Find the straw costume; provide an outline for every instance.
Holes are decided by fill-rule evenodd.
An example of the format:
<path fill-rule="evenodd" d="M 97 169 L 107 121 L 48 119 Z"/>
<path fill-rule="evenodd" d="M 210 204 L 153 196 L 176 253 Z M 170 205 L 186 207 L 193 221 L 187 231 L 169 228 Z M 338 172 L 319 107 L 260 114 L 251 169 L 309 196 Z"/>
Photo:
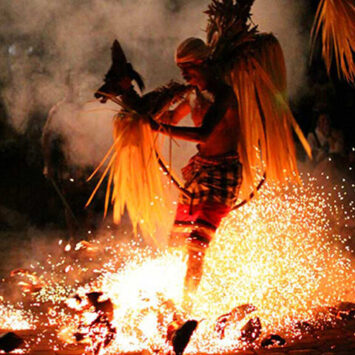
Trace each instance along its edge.
<path fill-rule="evenodd" d="M 320 0 L 312 29 L 312 43 L 314 48 L 317 36 L 321 34 L 322 50 L 322 54 L 328 74 L 329 74 L 333 60 L 335 61 L 338 77 L 342 77 L 350 83 L 354 85 L 355 77 L 355 65 L 354 61 L 355 41 L 355 4 L 353 0 Z"/>
<path fill-rule="evenodd" d="M 282 51 L 278 41 L 272 34 L 259 33 L 250 20 L 250 10 L 254 0 L 212 0 L 208 9 L 207 42 L 192 37 L 181 44 L 176 53 L 177 65 L 205 65 L 212 70 L 219 85 L 232 93 L 237 132 L 231 131 L 230 135 L 236 134 L 234 147 L 228 152 L 208 156 L 198 153 L 182 171 L 186 182 L 181 194 L 171 238 L 171 245 L 183 241 L 187 247 L 189 255 L 185 287 L 193 291 L 197 288 L 202 272 L 204 253 L 221 220 L 233 208 L 239 194 L 244 201 L 255 193 L 262 176 L 273 182 L 298 181 L 298 176 L 292 130 L 297 134 L 306 151 L 310 156 L 310 148 L 290 110 L 287 97 L 285 64 Z M 117 222 L 126 205 L 134 225 L 154 234 L 155 226 L 161 221 L 164 208 L 164 188 L 159 165 L 154 152 L 158 150 L 156 136 L 157 132 L 168 134 L 179 132 L 179 128 L 162 122 L 157 123 L 151 118 L 173 115 L 168 110 L 171 103 L 182 99 L 187 100 L 186 93 L 191 92 L 191 88 L 181 87 L 177 90 L 168 89 L 140 97 L 130 86 L 124 90 L 119 86 L 109 94 L 98 93 L 103 97 L 109 97 L 126 110 L 115 118 L 115 140 L 105 173 L 109 174 L 108 195 L 114 206 L 114 214 Z M 113 76 L 117 82 L 129 75 L 127 71 L 119 76 L 111 75 L 106 76 L 106 85 Z M 207 108 L 203 104 L 201 108 L 192 107 L 190 111 Z M 154 200 L 160 203 L 149 207 Z M 163 99 L 170 96 L 171 101 Z"/>
<path fill-rule="evenodd" d="M 235 151 L 221 156 L 204 157 L 197 153 L 183 170 L 183 175 L 186 181 L 185 187 L 192 195 L 188 198 L 181 193 L 172 235 L 173 244 L 182 239 L 186 241 L 188 249 L 197 252 L 198 256 L 194 255 L 195 261 L 189 265 L 194 280 L 187 280 L 192 289 L 197 287 L 202 271 L 203 255 L 222 218 L 228 214 L 235 204 L 239 192 L 244 199 L 254 192 L 260 179 L 264 173 L 269 181 L 283 182 L 292 180 L 298 182 L 298 176 L 292 132 L 293 128 L 310 156 L 310 149 L 289 108 L 286 89 L 286 76 L 284 60 L 281 48 L 276 38 L 271 34 L 258 33 L 257 28 L 250 23 L 250 9 L 253 1 L 226 1 L 212 1 L 207 12 L 209 19 L 207 29 L 207 43 L 195 38 L 189 38 L 180 45 L 176 53 L 176 64 L 202 64 L 207 61 L 208 65 L 215 70 L 217 76 L 232 88 L 238 107 L 239 133 L 236 139 Z"/>

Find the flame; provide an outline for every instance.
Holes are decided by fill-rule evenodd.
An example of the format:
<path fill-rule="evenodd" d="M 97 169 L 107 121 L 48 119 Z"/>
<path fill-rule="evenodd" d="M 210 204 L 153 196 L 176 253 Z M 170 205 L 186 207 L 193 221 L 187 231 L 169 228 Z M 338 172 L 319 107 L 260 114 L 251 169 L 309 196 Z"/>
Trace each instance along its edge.
<path fill-rule="evenodd" d="M 332 226 L 342 210 L 326 201 L 323 193 L 306 187 L 292 186 L 267 186 L 260 196 L 238 211 L 232 213 L 224 220 L 207 252 L 203 278 L 198 291 L 194 298 L 194 309 L 190 312 L 183 308 L 182 299 L 183 280 L 186 268 L 184 254 L 180 251 L 167 251 L 153 255 L 143 255 L 139 249 L 134 258 L 118 271 L 105 273 L 94 286 L 102 291 L 111 299 L 115 306 L 113 325 L 118 329 L 118 334 L 111 347 L 113 351 L 137 351 L 145 349 L 167 349 L 166 330 L 175 313 L 183 314 L 185 319 L 202 320 L 186 352 L 211 352 L 231 350 L 244 345 L 239 339 L 241 327 L 250 319 L 258 316 L 262 322 L 263 332 L 296 333 L 296 322 L 314 319 L 324 307 L 333 306 L 352 297 L 351 291 L 355 285 L 355 280 L 351 267 L 351 257 L 341 247 L 342 236 Z M 240 321 L 226 327 L 223 340 L 214 329 L 219 316 L 242 304 L 252 304 L 257 310 Z M 173 306 L 165 309 L 163 303 L 169 300 Z"/>
<path fill-rule="evenodd" d="M 96 247 L 94 244 L 84 240 L 82 240 L 76 244 L 75 249 L 76 251 L 80 250 L 84 250 L 88 252 L 96 253 L 99 249 L 97 245 Z"/>
<path fill-rule="evenodd" d="M 289 186 L 282 187 L 268 186 L 257 199 L 253 200 L 240 211 L 234 212 L 225 219 L 206 255 L 205 274 L 195 298 L 195 308 L 192 315 L 198 319 L 205 318 L 214 322 L 216 312 L 225 313 L 238 304 L 252 304 L 258 309 L 251 317 L 259 316 L 265 332 L 295 331 L 295 323 L 302 320 L 312 320 L 322 307 L 329 307 L 351 298 L 355 283 L 350 254 L 345 253 L 339 243 L 343 239 L 331 226 L 331 222 L 325 213 L 328 207 L 334 219 L 340 216 L 340 212 L 336 213 L 334 206 L 328 205 L 320 193 L 309 188 Z M 210 350 L 218 346 L 218 341 L 211 330 L 199 327 L 193 346 L 202 351 Z M 231 349 L 234 345 L 234 340 L 229 338 Z"/>
<path fill-rule="evenodd" d="M 153 351 L 170 351 L 170 345 L 167 340 L 167 332 L 172 323 L 177 320 L 195 319 L 200 322 L 186 350 L 189 353 L 197 352 L 212 353 L 231 351 L 246 346 L 241 339 L 241 330 L 250 319 L 258 317 L 262 325 L 262 336 L 271 332 L 292 338 L 298 335 L 297 322 L 302 321 L 316 322 L 322 315 L 329 318 L 329 307 L 334 307 L 341 301 L 354 301 L 353 291 L 355 284 L 352 252 L 346 244 L 351 236 L 351 231 L 344 226 L 354 219 L 355 206 L 341 186 L 327 193 L 323 187 L 313 183 L 302 186 L 265 186 L 258 196 L 242 208 L 230 214 L 222 223 L 206 254 L 203 279 L 193 299 L 193 309 L 185 309 L 183 301 L 183 287 L 186 268 L 186 257 L 183 250 L 171 250 L 155 251 L 148 247 L 144 248 L 135 242 L 98 247 L 100 243 L 93 242 L 98 252 L 111 252 L 112 258 L 99 268 L 95 265 L 99 276 L 92 282 L 79 287 L 77 282 L 70 287 L 65 280 L 71 274 L 65 272 L 68 266 L 65 261 L 55 262 L 51 259 L 49 265 L 58 273 L 50 279 L 50 275 L 46 273 L 46 283 L 38 294 L 32 295 L 38 303 L 52 302 L 47 314 L 51 324 L 56 323 L 59 339 L 69 343 L 77 343 L 76 333 L 83 334 L 81 341 L 101 354 L 148 350 Z M 113 303 L 113 315 L 108 324 L 103 321 L 95 322 L 106 311 L 95 309 L 85 296 L 92 291 L 102 291 L 99 303 L 109 300 Z M 218 324 L 226 316 L 222 335 Z M 77 246 L 69 251 L 75 254 Z M 63 300 L 68 305 L 66 309 L 62 304 Z M 107 346 L 102 345 L 109 338 Z"/>
<path fill-rule="evenodd" d="M 0 298 L 0 329 L 4 330 L 7 329 L 16 330 L 31 329 L 35 328 L 34 322 L 34 318 L 30 311 L 26 311 L 21 309 L 16 309 L 12 304 L 6 303 Z"/>
<path fill-rule="evenodd" d="M 41 278 L 36 275 L 36 273 L 24 268 L 19 268 L 11 271 L 10 276 L 13 277 L 17 276 L 22 277 L 28 281 L 23 281 L 23 280 L 18 282 L 17 285 L 21 287 L 23 292 L 28 293 L 32 293 L 40 291 L 45 285 L 45 284 Z"/>

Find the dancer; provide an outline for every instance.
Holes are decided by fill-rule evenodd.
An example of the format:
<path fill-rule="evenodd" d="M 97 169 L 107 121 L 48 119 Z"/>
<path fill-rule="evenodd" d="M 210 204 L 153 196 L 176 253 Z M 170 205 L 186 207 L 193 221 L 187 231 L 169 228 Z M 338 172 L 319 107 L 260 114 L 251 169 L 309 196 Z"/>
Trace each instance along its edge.
<path fill-rule="evenodd" d="M 175 110 L 170 110 L 166 100 L 156 110 L 159 94 L 149 93 L 141 97 L 136 93 L 132 94 L 132 66 L 127 64 L 125 69 L 116 70 L 120 75 L 114 75 L 112 66 L 105 79 L 108 85 L 113 78 L 116 83 L 126 83 L 119 86 L 118 91 L 105 95 L 125 108 L 125 114 L 118 117 L 115 122 L 116 132 L 113 155 L 106 170 L 106 174 L 110 169 L 109 182 L 114 181 L 113 200 L 114 207 L 119 204 L 121 209 L 126 204 L 131 212 L 131 219 L 139 225 L 141 212 L 146 211 L 143 228 L 154 219 L 153 209 L 137 208 L 141 200 L 149 202 L 155 196 L 154 187 L 158 196 L 162 186 L 157 183 L 146 188 L 150 180 L 161 173 L 153 168 L 154 154 L 147 154 L 147 150 L 157 150 L 155 134 L 161 133 L 176 138 L 197 142 L 199 151 L 182 171 L 186 181 L 180 197 L 175 222 L 170 240 L 171 245 L 185 244 L 188 255 L 188 265 L 185 280 L 185 295 L 187 299 L 196 291 L 202 275 L 204 254 L 222 218 L 227 215 L 235 203 L 239 193 L 241 198 L 247 199 L 255 191 L 261 177 L 265 174 L 269 182 L 298 181 L 298 177 L 292 127 L 310 156 L 310 148 L 288 106 L 285 64 L 282 51 L 278 41 L 272 34 L 259 33 L 250 20 L 250 10 L 254 0 L 212 0 L 208 10 L 207 41 L 191 37 L 180 44 L 176 53 L 176 61 L 188 86 L 180 90 L 183 100 Z M 178 127 L 174 126 L 190 112 L 196 127 Z M 138 153 L 137 160 L 142 161 L 140 169 L 148 177 L 142 180 L 131 152 Z M 142 193 L 136 201 L 130 192 L 138 188 L 150 194 L 149 199 Z M 159 214 L 164 209 L 160 203 L 154 224 L 162 220 Z M 150 157 L 146 160 L 139 160 L 139 148 L 143 157 Z M 147 140 L 147 125 L 152 129 Z M 143 139 L 137 139 L 138 132 L 142 132 Z M 196 98 L 192 101 L 190 86 Z M 152 168 L 148 174 L 142 170 Z"/>

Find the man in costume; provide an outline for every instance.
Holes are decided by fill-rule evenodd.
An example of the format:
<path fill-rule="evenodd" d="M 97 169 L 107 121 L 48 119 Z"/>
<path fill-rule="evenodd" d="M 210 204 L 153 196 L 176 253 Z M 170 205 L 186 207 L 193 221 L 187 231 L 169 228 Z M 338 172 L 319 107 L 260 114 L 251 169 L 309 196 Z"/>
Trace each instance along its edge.
<path fill-rule="evenodd" d="M 185 279 L 185 291 L 195 291 L 201 279 L 205 252 L 222 218 L 226 216 L 236 202 L 242 176 L 242 166 L 239 161 L 237 150 L 239 124 L 236 98 L 231 87 L 219 78 L 214 66 L 208 64 L 209 48 L 200 38 L 189 38 L 180 44 L 176 52 L 176 62 L 185 80 L 195 88 L 194 95 L 190 94 L 188 98 L 178 105 L 176 109 L 167 111 L 159 116 L 160 126 L 152 122 L 153 129 L 163 128 L 162 132 L 173 137 L 198 143 L 198 153 L 190 159 L 189 163 L 182 171 L 185 182 L 185 191 L 189 191 L 189 197 L 184 193 L 180 194 L 174 225 L 170 238 L 170 246 L 177 246 L 186 245 L 188 256 L 187 272 Z M 190 113 L 195 127 L 177 127 L 173 126 Z"/>
<path fill-rule="evenodd" d="M 188 251 L 188 262 L 185 280 L 185 291 L 195 291 L 202 276 L 203 259 L 206 249 L 223 217 L 227 215 L 235 204 L 243 180 L 244 189 L 255 189 L 256 178 L 263 170 L 270 181 L 281 182 L 290 179 L 298 179 L 291 127 L 295 130 L 309 156 L 311 156 L 310 148 L 293 117 L 288 105 L 285 65 L 281 48 L 276 38 L 271 34 L 258 33 L 256 26 L 252 27 L 249 21 L 253 0 L 226 1 L 212 0 L 207 12 L 209 19 L 207 30 L 207 46 L 201 39 L 190 38 L 181 43 L 176 52 L 176 62 L 180 69 L 185 80 L 195 88 L 195 100 L 188 99 L 182 102 L 175 110 L 166 112 L 155 118 L 160 122 L 159 126 L 151 121 L 152 128 L 174 137 L 198 143 L 198 154 L 191 158 L 188 164 L 182 171 L 186 181 L 185 188 L 190 194 L 180 194 L 174 226 L 169 240 L 172 246 L 185 244 Z M 323 42 L 332 41 L 323 51 L 329 72 L 331 51 L 329 47 L 334 46 L 342 49 L 343 59 L 336 58 L 338 68 L 341 67 L 344 76 L 349 82 L 353 81 L 354 69 L 353 61 L 349 47 L 353 48 L 353 40 L 348 34 L 354 22 L 346 16 L 346 24 L 339 32 L 347 38 L 351 38 L 348 43 L 338 38 L 328 39 L 326 32 L 335 25 L 326 23 L 331 16 L 326 16 L 326 12 L 337 11 L 327 0 L 321 0 L 313 31 L 316 36 L 323 20 Z M 196 127 L 173 127 L 189 112 Z M 354 10 L 346 0 L 339 10 L 344 14 Z"/>
<path fill-rule="evenodd" d="M 196 98 L 190 102 L 191 95 L 187 97 L 172 111 L 168 110 L 170 98 L 173 103 L 188 91 L 188 87 L 167 86 L 140 96 L 129 82 L 137 78 L 117 41 L 113 45 L 113 63 L 105 79 L 105 85 L 96 93 L 96 97 L 109 98 L 125 109 L 125 115 L 118 114 L 114 121 L 114 145 L 105 158 L 108 163 L 100 181 L 108 174 L 107 204 L 110 199 L 114 207 L 114 216 L 117 223 L 126 206 L 134 225 L 154 236 L 155 226 L 161 224 L 162 214 L 168 209 L 164 207 L 164 188 L 158 163 L 159 153 L 155 137 L 158 132 L 177 138 L 198 143 L 198 153 L 182 171 L 186 181 L 179 200 L 176 218 L 170 240 L 171 245 L 186 244 L 188 253 L 188 265 L 185 281 L 186 296 L 195 291 L 201 278 L 205 251 L 223 217 L 229 212 L 236 201 L 239 192 L 246 201 L 255 191 L 263 174 L 271 184 L 298 180 L 297 167 L 292 127 L 310 156 L 310 148 L 292 114 L 288 104 L 285 63 L 279 41 L 271 34 L 259 33 L 256 26 L 250 21 L 250 11 L 254 0 L 212 0 L 208 8 L 207 40 L 205 44 L 201 39 L 190 38 L 181 43 L 176 53 L 176 60 L 186 81 L 193 87 Z M 182 127 L 174 126 L 190 112 L 196 127 Z M 128 76 L 128 85 L 119 84 Z"/>

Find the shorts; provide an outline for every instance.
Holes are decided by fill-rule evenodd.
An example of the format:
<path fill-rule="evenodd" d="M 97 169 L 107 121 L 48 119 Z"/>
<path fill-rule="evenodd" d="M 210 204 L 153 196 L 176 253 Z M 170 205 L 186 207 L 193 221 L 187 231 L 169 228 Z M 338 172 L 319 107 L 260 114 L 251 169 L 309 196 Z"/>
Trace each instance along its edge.
<path fill-rule="evenodd" d="M 239 191 L 242 180 L 242 166 L 239 161 L 238 154 L 234 152 L 230 152 L 219 156 L 209 157 L 203 157 L 198 154 L 191 158 L 187 166 L 182 169 L 183 176 L 186 181 L 184 188 L 188 191 L 189 195 L 181 194 L 179 200 L 174 224 L 170 239 L 170 244 L 175 245 L 187 244 L 189 248 L 202 249 L 207 247 L 220 223 L 222 218 L 228 214 L 237 201 Z"/>

